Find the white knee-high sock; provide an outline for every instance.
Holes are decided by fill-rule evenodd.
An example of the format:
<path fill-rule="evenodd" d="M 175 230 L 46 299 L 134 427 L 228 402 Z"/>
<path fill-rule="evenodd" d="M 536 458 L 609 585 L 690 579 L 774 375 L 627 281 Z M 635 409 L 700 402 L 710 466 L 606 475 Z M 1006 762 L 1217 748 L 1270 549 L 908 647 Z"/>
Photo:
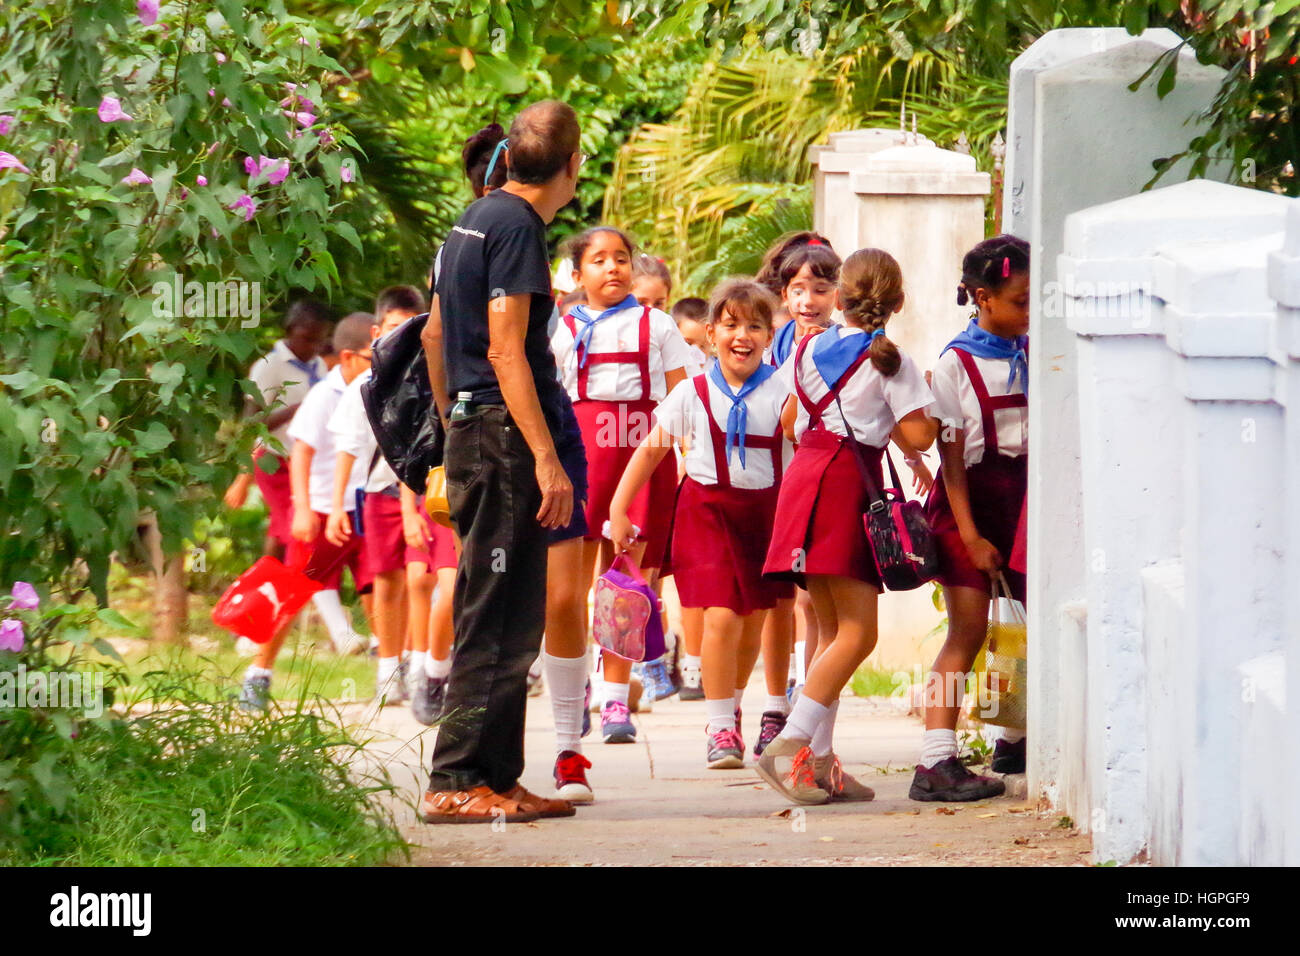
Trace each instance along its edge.
<path fill-rule="evenodd" d="M 557 753 L 564 751 L 581 752 L 581 730 L 589 661 L 586 654 L 576 658 L 562 658 L 543 653 L 542 657 L 546 684 L 551 696 Z"/>
<path fill-rule="evenodd" d="M 935 729 L 924 731 L 920 760 L 922 766 L 929 769 L 946 759 L 956 756 L 958 752 L 955 730 Z"/>
<path fill-rule="evenodd" d="M 832 744 L 834 724 L 838 713 L 839 702 L 837 698 L 827 709 L 827 713 L 813 735 L 811 745 L 814 756 L 819 757 L 825 756 L 831 753 L 833 748 Z"/>
<path fill-rule="evenodd" d="M 798 641 L 794 643 L 795 671 L 795 680 L 796 686 L 802 686 L 806 681 L 806 642 L 802 641 Z"/>
<path fill-rule="evenodd" d="M 315 607 L 320 614 L 333 641 L 338 644 L 347 638 L 352 629 L 349 617 L 341 602 L 338 590 L 322 590 L 316 592 L 312 597 L 312 601 Z"/>

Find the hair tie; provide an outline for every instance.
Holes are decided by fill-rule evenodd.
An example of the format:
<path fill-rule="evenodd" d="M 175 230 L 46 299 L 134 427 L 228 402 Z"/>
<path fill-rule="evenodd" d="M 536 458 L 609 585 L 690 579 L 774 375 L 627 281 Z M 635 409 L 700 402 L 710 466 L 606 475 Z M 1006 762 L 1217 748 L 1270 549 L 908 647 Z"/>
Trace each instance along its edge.
<path fill-rule="evenodd" d="M 1002 277 L 1007 279 L 1010 275 L 1010 266 L 1009 257 L 1004 256 L 1002 266 Z"/>
<path fill-rule="evenodd" d="M 820 239 L 816 238 L 812 238 L 808 240 L 807 245 L 812 246 L 820 246 L 824 244 Z"/>
<path fill-rule="evenodd" d="M 885 336 L 885 329 L 882 327 L 874 330 L 870 336 L 869 346 L 879 337 Z"/>
<path fill-rule="evenodd" d="M 484 181 L 485 187 L 490 180 L 499 156 L 504 147 L 508 145 L 508 138 L 499 141 L 494 149 L 492 154 L 484 176 Z"/>

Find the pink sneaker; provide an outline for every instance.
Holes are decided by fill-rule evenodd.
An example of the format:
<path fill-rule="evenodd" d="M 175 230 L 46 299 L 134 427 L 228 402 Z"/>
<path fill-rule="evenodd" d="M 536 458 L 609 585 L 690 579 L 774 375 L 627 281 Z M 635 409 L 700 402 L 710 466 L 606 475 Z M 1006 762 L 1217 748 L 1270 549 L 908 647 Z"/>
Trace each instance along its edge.
<path fill-rule="evenodd" d="M 636 739 L 636 729 L 630 720 L 630 711 L 626 704 L 616 701 L 607 701 L 604 705 L 601 715 L 601 724 L 603 740 L 606 744 L 619 743 L 634 743 Z"/>

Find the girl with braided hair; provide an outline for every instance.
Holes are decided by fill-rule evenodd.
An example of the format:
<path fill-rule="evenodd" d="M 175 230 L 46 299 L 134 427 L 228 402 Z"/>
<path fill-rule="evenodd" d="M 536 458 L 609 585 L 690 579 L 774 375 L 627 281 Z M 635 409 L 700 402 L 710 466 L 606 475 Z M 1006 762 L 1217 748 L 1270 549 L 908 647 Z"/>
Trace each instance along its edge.
<path fill-rule="evenodd" d="M 877 599 L 882 587 L 861 519 L 870 501 L 868 479 L 883 488 L 882 457 L 891 438 L 898 437 L 921 451 L 933 444 L 939 423 L 932 417 L 933 398 L 918 367 L 885 336 L 885 323 L 903 304 L 902 274 L 896 259 L 880 249 L 864 249 L 851 254 L 840 271 L 837 300 L 846 322 L 803 340 L 792 358 L 776 373 L 791 393 L 783 418 L 799 445 L 782 483 L 772 538 L 764 567 L 766 578 L 795 581 L 808 589 L 823 633 L 801 695 L 796 701 L 783 729 L 767 746 L 756 764 L 759 774 L 775 789 L 796 803 L 817 804 L 835 800 L 871 800 L 873 792 L 843 772 L 831 745 L 838 698 L 853 673 L 876 645 Z"/>
<path fill-rule="evenodd" d="M 908 796 L 921 801 L 971 801 L 1003 794 L 1003 781 L 973 774 L 958 760 L 955 730 L 965 679 L 986 636 L 992 577 L 1003 569 L 1014 598 L 1025 601 L 1025 574 L 1004 567 L 1013 549 L 1027 486 L 1027 359 L 1029 312 L 1029 245 L 1007 234 L 978 243 L 965 257 L 957 301 L 977 308 L 967 328 L 946 346 L 932 373 L 931 386 L 943 421 L 939 439 L 942 468 L 926 506 L 938 547 L 941 582 L 948 614 L 948 634 L 932 668 L 926 688 L 926 726 L 921 755 Z M 992 768 L 998 772 L 1021 772 L 1024 765 L 1023 733 L 999 740 Z"/>

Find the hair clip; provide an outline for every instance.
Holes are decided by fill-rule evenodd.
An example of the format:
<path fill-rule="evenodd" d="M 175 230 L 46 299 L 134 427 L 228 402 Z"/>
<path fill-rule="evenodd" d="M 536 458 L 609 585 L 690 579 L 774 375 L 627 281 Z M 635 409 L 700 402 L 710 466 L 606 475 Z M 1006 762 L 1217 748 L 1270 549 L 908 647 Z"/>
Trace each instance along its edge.
<path fill-rule="evenodd" d="M 499 156 L 504 147 L 508 145 L 508 138 L 500 141 L 494 149 L 484 176 L 484 184 L 488 183 L 491 178 L 493 172 Z"/>
<path fill-rule="evenodd" d="M 1004 256 L 1002 266 L 1002 277 L 1007 279 L 1010 275 L 1010 266 L 1009 257 Z"/>
<path fill-rule="evenodd" d="M 666 261 L 664 258 L 660 257 L 656 257 L 656 261 L 660 264 L 662 265 L 666 265 Z"/>
<path fill-rule="evenodd" d="M 807 245 L 812 246 L 820 246 L 824 244 L 819 238 L 814 237 L 808 240 Z"/>

